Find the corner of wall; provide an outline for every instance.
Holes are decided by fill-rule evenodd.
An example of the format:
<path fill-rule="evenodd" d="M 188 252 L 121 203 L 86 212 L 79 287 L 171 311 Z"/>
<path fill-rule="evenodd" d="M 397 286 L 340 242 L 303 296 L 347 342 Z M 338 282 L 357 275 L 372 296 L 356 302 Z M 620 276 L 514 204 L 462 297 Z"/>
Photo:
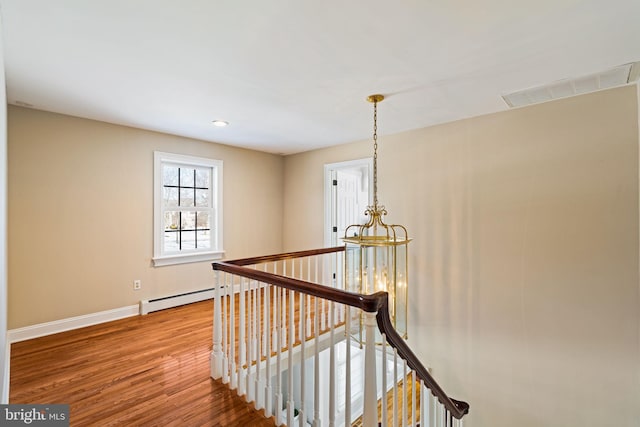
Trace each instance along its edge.
<path fill-rule="evenodd" d="M 640 80 L 638 80 L 635 85 L 636 87 L 636 99 L 638 126 L 637 125 L 638 136 L 636 141 L 638 148 L 638 187 L 640 192 Z M 638 305 L 640 308 L 640 249 L 638 251 L 639 256 L 638 269 L 638 280 L 637 299 Z M 640 225 L 640 193 L 638 196 L 638 222 Z M 638 334 L 638 342 L 640 346 L 640 318 L 637 326 Z M 637 243 L 640 248 L 640 226 L 638 227 L 639 231 Z"/>
<path fill-rule="evenodd" d="M 7 239 L 7 108 L 3 53 L 2 20 L 2 12 L 0 9 L 0 273 L 0 308 L 2 308 L 0 319 L 0 404 L 8 403 L 9 393 L 9 356 L 10 346 L 7 340 Z"/>

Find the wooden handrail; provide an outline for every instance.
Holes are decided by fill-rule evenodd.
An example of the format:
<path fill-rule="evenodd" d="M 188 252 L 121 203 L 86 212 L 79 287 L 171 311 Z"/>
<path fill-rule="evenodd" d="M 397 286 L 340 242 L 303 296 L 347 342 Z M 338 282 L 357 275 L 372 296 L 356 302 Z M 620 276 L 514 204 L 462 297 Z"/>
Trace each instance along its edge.
<path fill-rule="evenodd" d="M 322 285 L 312 283 L 297 279 L 277 275 L 263 271 L 249 268 L 227 262 L 213 262 L 213 269 L 217 271 L 222 271 L 238 275 L 244 277 L 302 293 L 358 308 L 366 312 L 374 313 L 378 311 L 386 293 L 384 292 L 379 292 L 369 295 L 354 293 Z"/>
<path fill-rule="evenodd" d="M 286 260 L 306 257 L 326 254 L 329 253 L 345 252 L 345 246 L 336 246 L 338 247 L 333 247 L 310 250 L 292 252 L 255 257 L 226 261 L 226 263 L 240 266 L 260 264 L 262 263 Z"/>
<path fill-rule="evenodd" d="M 329 253 L 344 251 L 345 246 L 336 247 L 249 258 L 223 262 L 216 262 L 212 263 L 214 271 L 222 271 L 324 299 L 358 308 L 366 312 L 373 313 L 377 312 L 376 318 L 379 330 L 386 335 L 387 342 L 392 346 L 430 390 L 431 392 L 453 417 L 460 419 L 470 411 L 468 403 L 449 398 L 395 329 L 389 316 L 388 301 L 388 293 L 382 291 L 368 295 L 351 292 L 293 278 L 286 277 L 244 266 L 268 262 L 292 259 Z"/>
<path fill-rule="evenodd" d="M 379 311 L 377 313 L 376 318 L 379 330 L 386 335 L 387 342 L 398 351 L 398 354 L 406 361 L 408 366 L 412 369 L 425 384 L 429 388 L 431 392 L 445 407 L 453 417 L 460 419 L 469 412 L 469 407 L 468 403 L 449 398 L 442 388 L 438 384 L 428 371 L 409 347 L 406 342 L 397 332 L 393 326 L 389 315 L 388 304 L 388 292 L 381 292 L 384 294 Z"/>

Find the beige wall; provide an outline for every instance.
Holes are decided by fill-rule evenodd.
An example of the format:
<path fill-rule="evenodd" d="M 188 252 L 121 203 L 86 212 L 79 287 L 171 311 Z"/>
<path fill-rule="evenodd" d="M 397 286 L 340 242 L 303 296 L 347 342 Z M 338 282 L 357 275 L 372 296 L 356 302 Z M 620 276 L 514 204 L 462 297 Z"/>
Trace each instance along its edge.
<path fill-rule="evenodd" d="M 389 210 L 389 221 L 406 225 L 415 241 L 411 243 L 410 344 L 432 368 L 435 376 L 452 396 L 469 401 L 472 409 L 466 427 L 637 426 L 640 419 L 640 321 L 638 226 L 638 104 L 636 86 L 631 86 L 379 138 L 379 199 Z M 284 250 L 322 246 L 323 164 L 370 156 L 371 142 L 362 142 L 286 157 Z M 379 120 L 383 125 L 385 104 L 380 105 Z"/>
<path fill-rule="evenodd" d="M 23 108 L 9 107 L 9 329 L 136 304 L 140 300 L 211 287 L 214 280 L 210 262 L 152 268 L 153 240 L 153 150 L 220 159 L 224 161 L 224 249 L 230 258 L 278 252 L 282 250 L 283 159 L 277 156 L 153 132 Z M 142 291 L 132 291 L 133 279 L 142 279 Z"/>

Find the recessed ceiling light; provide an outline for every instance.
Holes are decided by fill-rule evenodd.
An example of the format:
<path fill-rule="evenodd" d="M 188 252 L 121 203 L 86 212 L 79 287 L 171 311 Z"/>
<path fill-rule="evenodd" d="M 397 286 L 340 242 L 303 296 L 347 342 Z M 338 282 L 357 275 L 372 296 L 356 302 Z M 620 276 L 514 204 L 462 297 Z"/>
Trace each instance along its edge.
<path fill-rule="evenodd" d="M 219 120 L 215 120 L 212 122 L 214 126 L 220 127 L 224 127 L 228 125 L 229 123 L 227 121 Z"/>

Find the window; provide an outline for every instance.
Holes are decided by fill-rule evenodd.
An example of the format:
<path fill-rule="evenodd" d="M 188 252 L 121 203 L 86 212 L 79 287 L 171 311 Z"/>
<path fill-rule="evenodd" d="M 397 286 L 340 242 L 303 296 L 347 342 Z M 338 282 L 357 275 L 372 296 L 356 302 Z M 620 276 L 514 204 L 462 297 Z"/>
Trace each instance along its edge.
<path fill-rule="evenodd" d="M 158 266 L 192 262 L 207 261 L 221 258 L 224 252 L 222 248 L 222 200 L 221 196 L 222 182 L 222 161 L 218 160 L 159 152 L 154 152 L 154 265 Z"/>

